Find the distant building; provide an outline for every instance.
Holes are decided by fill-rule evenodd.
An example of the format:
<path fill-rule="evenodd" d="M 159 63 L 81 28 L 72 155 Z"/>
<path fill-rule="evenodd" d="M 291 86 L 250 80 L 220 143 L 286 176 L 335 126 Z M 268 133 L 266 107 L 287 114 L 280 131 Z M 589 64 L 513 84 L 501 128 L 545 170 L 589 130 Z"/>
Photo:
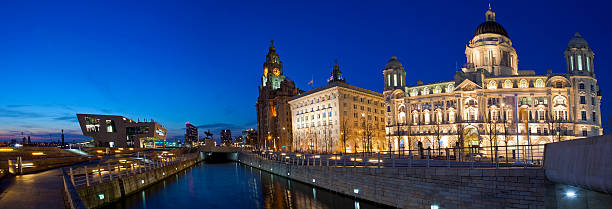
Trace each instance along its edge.
<path fill-rule="evenodd" d="M 376 92 L 347 84 L 337 63 L 334 65 L 328 84 L 300 94 L 291 98 L 289 103 L 291 107 L 293 142 L 294 151 L 310 151 L 319 153 L 324 152 L 330 153 L 335 152 L 367 152 L 388 150 L 389 141 L 385 140 L 384 123 L 385 119 L 384 110 L 384 101 L 381 93 Z"/>
<path fill-rule="evenodd" d="M 94 137 L 95 146 L 104 147 L 128 147 L 151 148 L 156 147 L 154 142 L 165 142 L 167 130 L 162 126 L 156 122 L 152 121 L 147 121 L 143 122 L 139 121 L 134 121 L 123 116 L 107 115 L 83 114 L 77 114 L 77 117 L 84 136 Z"/>
<path fill-rule="evenodd" d="M 227 129 L 228 130 L 221 130 L 220 136 L 222 144 L 226 145 L 227 146 L 231 145 L 233 140 L 232 141 L 231 130 Z"/>
<path fill-rule="evenodd" d="M 251 129 L 244 130 L 242 133 L 242 137 L 245 145 L 253 147 L 257 147 L 257 132 L 256 130 L 251 128 Z"/>
<path fill-rule="evenodd" d="M 186 125 L 185 144 L 193 146 L 193 145 L 198 143 L 198 131 L 197 127 L 187 122 Z"/>
<path fill-rule="evenodd" d="M 257 139 L 260 140 L 257 144 L 260 149 L 266 147 L 265 149 L 280 149 L 284 147 L 284 150 L 290 150 L 291 143 L 291 121 L 290 108 L 287 102 L 294 96 L 302 91 L 296 88 L 294 82 L 288 78 L 283 73 L 283 63 L 281 62 L 274 46 L 272 44 L 266 57 L 266 61 L 263 65 L 263 71 L 262 82 L 259 88 L 259 96 L 256 104 L 257 110 L 257 130 L 258 135 Z"/>

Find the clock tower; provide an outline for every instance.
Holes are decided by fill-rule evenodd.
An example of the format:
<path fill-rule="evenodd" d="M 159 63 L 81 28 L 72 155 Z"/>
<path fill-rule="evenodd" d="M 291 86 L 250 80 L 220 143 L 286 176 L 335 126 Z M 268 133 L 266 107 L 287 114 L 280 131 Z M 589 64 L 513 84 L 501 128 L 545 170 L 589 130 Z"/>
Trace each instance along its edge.
<path fill-rule="evenodd" d="M 256 104 L 257 112 L 257 120 L 258 138 L 256 144 L 251 145 L 262 150 L 275 150 L 292 151 L 292 130 L 290 108 L 288 101 L 294 96 L 302 92 L 296 88 L 294 82 L 292 81 L 283 74 L 283 67 L 272 41 L 267 54 L 265 63 L 263 65 L 263 74 L 259 88 L 259 96 Z"/>
<path fill-rule="evenodd" d="M 283 74 L 283 68 L 282 63 L 279 59 L 279 55 L 276 52 L 276 50 L 273 44 L 273 40 L 270 40 L 271 44 L 269 48 L 269 51 L 266 57 L 266 61 L 263 65 L 264 72 L 262 78 L 262 86 L 272 86 L 272 89 L 276 89 L 280 88 L 280 83 L 286 78 Z"/>

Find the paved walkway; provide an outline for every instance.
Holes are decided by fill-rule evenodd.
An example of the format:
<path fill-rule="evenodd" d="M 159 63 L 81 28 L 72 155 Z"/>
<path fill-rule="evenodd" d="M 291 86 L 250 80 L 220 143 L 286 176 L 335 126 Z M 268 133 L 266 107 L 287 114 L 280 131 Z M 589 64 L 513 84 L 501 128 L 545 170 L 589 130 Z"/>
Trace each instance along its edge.
<path fill-rule="evenodd" d="M 15 177 L 8 177 L 0 181 L 0 209 L 36 209 L 40 208 L 51 209 L 65 209 L 63 194 L 63 182 L 60 177 L 61 173 L 61 169 L 54 169 L 38 173 L 17 176 Z"/>

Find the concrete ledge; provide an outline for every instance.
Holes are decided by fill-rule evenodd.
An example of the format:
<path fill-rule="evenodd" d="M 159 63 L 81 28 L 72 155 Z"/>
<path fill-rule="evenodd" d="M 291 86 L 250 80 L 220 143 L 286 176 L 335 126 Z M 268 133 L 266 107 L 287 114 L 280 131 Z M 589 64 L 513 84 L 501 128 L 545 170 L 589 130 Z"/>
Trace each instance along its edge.
<path fill-rule="evenodd" d="M 572 140 L 546 144 L 544 165 L 546 176 L 549 180 L 556 182 L 580 187 L 596 191 L 607 193 L 612 193 L 612 135 L 604 135 L 581 139 Z"/>

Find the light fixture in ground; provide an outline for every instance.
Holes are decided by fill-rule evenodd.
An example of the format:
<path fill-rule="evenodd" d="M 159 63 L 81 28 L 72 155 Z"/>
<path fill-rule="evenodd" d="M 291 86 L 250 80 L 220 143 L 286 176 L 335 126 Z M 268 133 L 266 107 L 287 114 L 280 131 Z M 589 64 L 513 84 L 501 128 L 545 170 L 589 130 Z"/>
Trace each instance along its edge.
<path fill-rule="evenodd" d="M 356 194 L 360 193 L 359 192 L 359 189 L 358 188 L 354 188 L 353 192 Z"/>
<path fill-rule="evenodd" d="M 432 204 L 430 208 L 433 209 L 439 209 L 439 205 L 435 204 Z"/>
<path fill-rule="evenodd" d="M 313 178 L 312 181 L 314 184 L 316 181 L 316 179 Z"/>
<path fill-rule="evenodd" d="M 575 198 L 577 196 L 575 192 L 576 191 L 570 190 L 569 190 L 565 192 L 565 196 L 569 198 Z"/>

